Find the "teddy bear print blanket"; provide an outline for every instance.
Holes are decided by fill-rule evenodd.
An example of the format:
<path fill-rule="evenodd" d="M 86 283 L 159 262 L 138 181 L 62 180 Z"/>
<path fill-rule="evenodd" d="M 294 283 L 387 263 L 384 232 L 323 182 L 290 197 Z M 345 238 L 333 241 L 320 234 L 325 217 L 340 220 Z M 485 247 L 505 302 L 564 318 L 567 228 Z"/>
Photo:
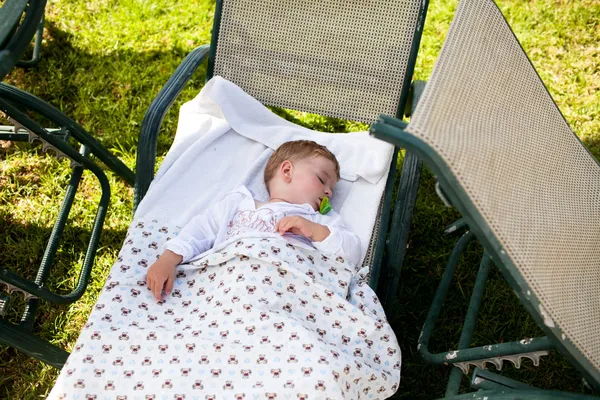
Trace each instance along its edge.
<path fill-rule="evenodd" d="M 296 247 L 279 238 L 240 237 L 200 260 L 178 267 L 174 289 L 168 297 L 157 303 L 145 285 L 146 270 L 158 256 L 160 246 L 179 229 L 153 221 L 138 220 L 132 224 L 123 247 L 100 296 L 79 338 L 50 395 L 49 399 L 125 399 L 129 400 L 226 399 L 385 399 L 396 391 L 400 378 L 400 349 L 374 293 L 362 278 L 365 271 L 357 271 L 343 259 L 322 254 L 315 250 Z"/>

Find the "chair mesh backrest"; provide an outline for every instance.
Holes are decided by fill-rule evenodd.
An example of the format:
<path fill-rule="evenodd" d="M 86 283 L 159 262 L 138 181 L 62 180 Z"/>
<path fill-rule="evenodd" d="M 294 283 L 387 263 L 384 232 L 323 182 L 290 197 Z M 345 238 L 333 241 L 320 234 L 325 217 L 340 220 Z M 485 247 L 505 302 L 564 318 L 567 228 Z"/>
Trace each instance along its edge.
<path fill-rule="evenodd" d="M 596 370 L 600 370 L 600 173 L 598 164 L 568 126 L 496 5 L 490 0 L 463 0 L 458 8 L 440 56 L 407 130 L 425 142 L 441 156 L 520 274 L 541 304 L 539 312 L 547 325 L 558 327 Z"/>
<path fill-rule="evenodd" d="M 366 2 L 347 0 L 317 1 L 285 0 L 224 0 L 218 38 L 214 70 L 214 75 L 219 75 L 235 83 L 265 104 L 358 121 L 373 122 L 382 113 L 395 115 L 408 64 L 409 57 L 422 0 L 374 0 Z"/>

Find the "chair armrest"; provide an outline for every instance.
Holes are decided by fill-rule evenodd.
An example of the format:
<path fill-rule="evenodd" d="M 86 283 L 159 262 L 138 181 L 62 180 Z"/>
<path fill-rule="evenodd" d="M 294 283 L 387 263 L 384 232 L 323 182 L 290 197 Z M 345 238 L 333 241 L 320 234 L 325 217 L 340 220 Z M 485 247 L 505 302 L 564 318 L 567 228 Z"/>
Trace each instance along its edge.
<path fill-rule="evenodd" d="M 117 157 L 105 148 L 100 142 L 87 132 L 78 124 L 55 107 L 49 104 L 37 97 L 27 92 L 7 84 L 0 82 L 0 99 L 5 99 L 15 104 L 19 104 L 20 109 L 26 108 L 40 115 L 58 125 L 67 129 L 70 135 L 80 143 L 88 147 L 89 151 L 114 172 L 125 180 L 129 185 L 134 185 L 134 173 Z M 33 127 L 40 128 L 32 120 L 30 131 L 37 134 L 38 133 Z"/>
<path fill-rule="evenodd" d="M 172 75 L 152 102 L 145 115 L 142 124 L 140 133 L 136 163 L 136 176 L 134 198 L 134 212 L 142 198 L 144 197 L 154 176 L 154 167 L 156 159 L 156 152 L 158 136 L 164 116 L 189 80 L 191 76 L 207 57 L 210 50 L 210 45 L 203 45 L 195 49 L 189 54 L 185 58 Z"/>

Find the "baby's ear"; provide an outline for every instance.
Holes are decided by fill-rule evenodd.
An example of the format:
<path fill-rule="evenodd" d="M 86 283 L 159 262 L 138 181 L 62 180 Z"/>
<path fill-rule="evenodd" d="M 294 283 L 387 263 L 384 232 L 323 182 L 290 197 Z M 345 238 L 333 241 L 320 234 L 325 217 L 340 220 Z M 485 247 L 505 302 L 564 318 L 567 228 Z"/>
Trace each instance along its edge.
<path fill-rule="evenodd" d="M 293 165 L 290 160 L 286 160 L 281 164 L 280 168 L 280 172 L 284 180 L 289 183 L 291 180 L 293 173 Z"/>

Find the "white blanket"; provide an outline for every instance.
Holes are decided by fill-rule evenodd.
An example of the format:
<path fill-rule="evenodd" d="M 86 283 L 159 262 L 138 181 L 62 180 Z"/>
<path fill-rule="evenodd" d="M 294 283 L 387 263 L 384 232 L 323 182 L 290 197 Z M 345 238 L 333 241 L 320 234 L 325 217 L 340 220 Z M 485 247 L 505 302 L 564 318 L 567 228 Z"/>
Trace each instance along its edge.
<path fill-rule="evenodd" d="M 211 203 L 241 184 L 246 185 L 260 201 L 266 201 L 268 196 L 263 179 L 263 171 L 269 157 L 280 144 L 291 140 L 310 139 L 328 147 L 337 157 L 341 167 L 341 179 L 336 188 L 332 203 L 333 208 L 341 215 L 348 228 L 360 236 L 363 259 L 367 250 L 375 220 L 378 207 L 385 186 L 394 146 L 369 136 L 368 131 L 344 134 L 332 134 L 313 131 L 299 126 L 280 118 L 236 85 L 218 76 L 208 82 L 197 97 L 181 107 L 178 129 L 174 142 L 151 185 L 150 190 L 138 207 L 134 218 L 156 218 L 183 226 L 192 217 L 203 210 Z"/>
<path fill-rule="evenodd" d="M 157 256 L 160 245 L 177 233 L 177 228 L 154 220 L 136 220 L 130 228 L 126 240 L 102 293 L 50 395 L 50 400 L 91 399 L 164 400 L 179 399 L 218 400 L 307 399 L 385 399 L 396 391 L 400 378 L 400 348 L 372 289 L 341 258 L 329 259 L 314 250 L 295 248 L 282 239 L 242 237 L 197 262 L 179 267 L 173 293 L 158 304 L 145 285 L 144 277 L 148 266 Z"/>

